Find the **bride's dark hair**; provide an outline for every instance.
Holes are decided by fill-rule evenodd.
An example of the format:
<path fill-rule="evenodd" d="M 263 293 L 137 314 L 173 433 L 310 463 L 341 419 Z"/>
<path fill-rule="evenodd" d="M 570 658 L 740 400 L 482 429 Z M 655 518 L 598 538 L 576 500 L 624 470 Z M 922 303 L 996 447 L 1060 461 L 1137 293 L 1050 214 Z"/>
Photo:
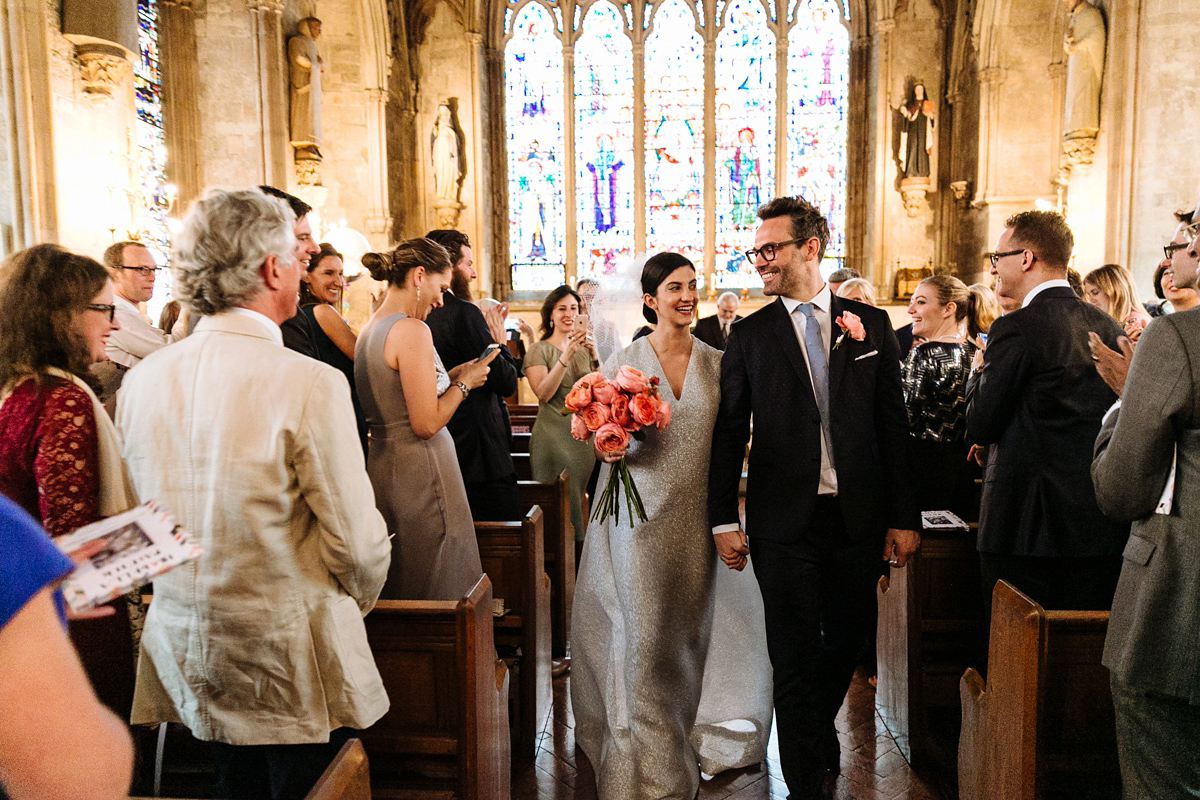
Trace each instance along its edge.
<path fill-rule="evenodd" d="M 682 267 L 690 267 L 695 273 L 695 267 L 692 261 L 681 254 L 672 252 L 661 252 L 647 259 L 643 267 L 641 279 L 641 287 L 644 295 L 656 295 L 659 287 L 674 271 Z M 642 313 L 645 319 L 652 324 L 657 324 L 657 313 L 643 302 Z"/>

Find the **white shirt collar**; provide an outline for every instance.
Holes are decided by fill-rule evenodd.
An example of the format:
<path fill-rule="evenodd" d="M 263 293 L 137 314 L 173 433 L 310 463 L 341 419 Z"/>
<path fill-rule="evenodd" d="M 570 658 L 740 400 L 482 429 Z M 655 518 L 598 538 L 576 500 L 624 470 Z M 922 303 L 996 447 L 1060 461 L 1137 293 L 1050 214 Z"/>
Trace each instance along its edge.
<path fill-rule="evenodd" d="M 114 293 L 114 303 L 117 307 L 129 312 L 136 314 L 138 317 L 145 318 L 145 316 L 137 305 L 118 294 Z"/>
<path fill-rule="evenodd" d="M 1047 289 L 1063 287 L 1064 288 L 1071 288 L 1069 282 L 1064 279 L 1052 279 L 1039 284 L 1031 289 L 1024 298 L 1022 304 L 1022 308 L 1026 308 L 1038 294 Z"/>
<path fill-rule="evenodd" d="M 829 314 L 831 308 L 832 293 L 827 283 L 823 287 L 809 302 L 819 310 Z M 803 301 L 782 295 L 781 299 L 790 316 Z"/>
<path fill-rule="evenodd" d="M 269 318 L 259 312 L 250 309 L 239 307 L 227 309 L 227 313 L 241 315 L 254 320 L 263 326 L 269 333 L 271 338 L 279 345 L 283 346 L 283 340 L 281 328 Z"/>

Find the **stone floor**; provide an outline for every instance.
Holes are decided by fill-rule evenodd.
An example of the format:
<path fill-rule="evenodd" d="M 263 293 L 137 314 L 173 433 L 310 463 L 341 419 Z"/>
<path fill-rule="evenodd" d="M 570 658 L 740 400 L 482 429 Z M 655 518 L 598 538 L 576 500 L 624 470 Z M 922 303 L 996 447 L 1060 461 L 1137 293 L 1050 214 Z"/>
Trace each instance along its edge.
<path fill-rule="evenodd" d="M 837 725 L 842 745 L 842 765 L 835 796 L 839 800 L 942 800 L 943 795 L 914 774 L 874 710 L 874 691 L 862 674 L 856 676 L 838 718 Z M 522 762 L 513 766 L 513 800 L 596 800 L 597 796 L 593 771 L 586 758 L 575 746 L 568 688 L 569 677 L 555 679 L 553 712 L 547 728 L 543 733 L 537 758 L 532 762 Z M 766 763 L 755 767 L 723 774 L 702 783 L 697 800 L 782 800 L 788 796 L 779 767 L 776 737 L 773 732 Z"/>

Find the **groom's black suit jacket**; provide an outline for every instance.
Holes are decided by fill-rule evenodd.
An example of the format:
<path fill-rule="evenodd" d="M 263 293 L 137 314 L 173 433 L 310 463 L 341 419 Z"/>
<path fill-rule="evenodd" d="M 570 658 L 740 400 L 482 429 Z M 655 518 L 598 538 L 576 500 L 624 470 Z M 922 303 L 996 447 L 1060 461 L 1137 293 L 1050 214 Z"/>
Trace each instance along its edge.
<path fill-rule="evenodd" d="M 738 485 L 752 417 L 753 443 L 750 453 L 746 505 L 746 535 L 783 543 L 799 542 L 812 516 L 818 492 L 820 472 L 820 418 L 801 345 L 783 302 L 779 299 L 733 325 L 722 362 L 721 402 L 714 430 L 709 481 L 709 515 L 711 526 L 738 523 Z M 888 527 L 921 530 L 909 479 L 907 416 L 903 400 L 897 340 L 886 311 L 834 296 L 831 302 L 831 320 L 847 310 L 861 318 L 867 335 L 861 343 L 848 336 L 834 349 L 841 333 L 835 321 L 831 324 L 829 371 L 832 453 L 837 476 L 839 505 L 852 543 L 863 543 L 883 536 Z"/>

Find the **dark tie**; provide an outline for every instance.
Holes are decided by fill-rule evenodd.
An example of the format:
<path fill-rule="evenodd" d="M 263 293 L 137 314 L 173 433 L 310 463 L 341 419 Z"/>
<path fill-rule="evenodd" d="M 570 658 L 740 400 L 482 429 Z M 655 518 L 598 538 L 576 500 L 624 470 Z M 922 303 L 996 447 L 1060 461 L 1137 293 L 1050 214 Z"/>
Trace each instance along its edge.
<path fill-rule="evenodd" d="M 726 346 L 729 332 L 727 323 L 722 323 L 720 326 L 720 338 L 722 349 Z"/>
<path fill-rule="evenodd" d="M 797 306 L 797 311 L 805 316 L 805 343 L 816 402 L 820 413 L 822 426 L 825 437 L 826 447 L 832 462 L 832 441 L 830 436 L 829 415 L 828 361 L 821 336 L 820 325 L 814 314 L 814 306 L 810 303 L 802 303 Z"/>

